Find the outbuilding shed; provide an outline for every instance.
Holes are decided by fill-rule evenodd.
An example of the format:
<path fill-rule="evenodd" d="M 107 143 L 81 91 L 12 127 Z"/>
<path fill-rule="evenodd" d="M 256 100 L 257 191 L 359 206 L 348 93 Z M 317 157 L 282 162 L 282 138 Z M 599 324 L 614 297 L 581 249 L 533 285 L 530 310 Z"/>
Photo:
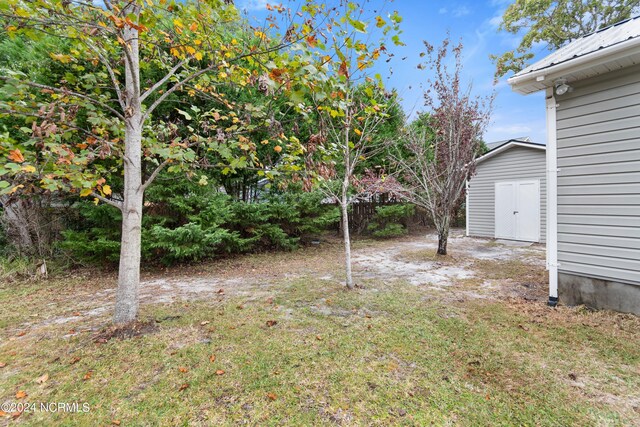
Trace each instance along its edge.
<path fill-rule="evenodd" d="M 527 140 L 512 139 L 503 143 L 476 160 L 476 174 L 468 181 L 466 205 L 467 236 L 475 236 L 534 242 L 544 242 L 546 237 L 546 188 L 545 145 L 534 143 Z"/>
<path fill-rule="evenodd" d="M 640 314 L 640 17 L 635 17 L 577 39 L 510 78 L 509 83 L 516 92 L 526 94 L 544 90 L 546 94 L 547 130 L 548 201 L 547 259 L 549 272 L 549 303 L 584 304 L 590 306 Z"/>

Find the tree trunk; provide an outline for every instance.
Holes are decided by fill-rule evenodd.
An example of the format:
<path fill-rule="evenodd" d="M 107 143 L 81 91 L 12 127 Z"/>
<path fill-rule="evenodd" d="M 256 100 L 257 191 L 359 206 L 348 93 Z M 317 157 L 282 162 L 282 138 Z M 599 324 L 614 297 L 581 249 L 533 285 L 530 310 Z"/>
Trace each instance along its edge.
<path fill-rule="evenodd" d="M 2 204 L 3 216 L 2 220 L 6 226 L 7 234 L 13 237 L 13 242 L 20 252 L 33 255 L 35 246 L 29 230 L 29 220 L 28 209 L 25 208 L 23 200 L 19 199 L 12 199 L 8 196 L 4 196 L 0 198 L 0 204 Z"/>
<path fill-rule="evenodd" d="M 451 218 L 447 217 L 442 220 L 441 224 L 438 228 L 438 246 L 437 255 L 447 255 L 447 247 L 450 225 L 450 219 Z"/>
<path fill-rule="evenodd" d="M 351 262 L 350 236 L 348 214 L 348 204 L 347 195 L 348 183 L 346 189 L 344 185 L 343 186 L 341 199 L 342 229 L 344 242 L 345 252 L 346 281 L 346 285 L 348 289 L 353 289 L 352 267 Z"/>
<path fill-rule="evenodd" d="M 126 103 L 125 122 L 124 188 L 122 210 L 122 229 L 118 284 L 114 317 L 114 323 L 123 324 L 135 320 L 138 311 L 141 249 L 141 230 L 143 199 L 142 176 L 142 115 L 140 102 L 138 36 L 137 31 L 132 28 L 126 28 L 122 31 L 129 50 L 129 56 L 125 60 L 125 99 Z"/>
<path fill-rule="evenodd" d="M 438 238 L 438 247 L 437 254 L 440 255 L 447 255 L 447 248 L 448 236 L 449 235 L 445 234 L 444 235 L 439 233 Z"/>

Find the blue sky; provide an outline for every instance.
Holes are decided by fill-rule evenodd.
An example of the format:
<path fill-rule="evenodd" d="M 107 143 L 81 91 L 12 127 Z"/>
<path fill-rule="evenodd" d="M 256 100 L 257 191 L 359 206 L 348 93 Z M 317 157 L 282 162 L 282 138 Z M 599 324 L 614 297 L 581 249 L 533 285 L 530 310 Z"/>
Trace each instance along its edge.
<path fill-rule="evenodd" d="M 452 41 L 462 40 L 464 46 L 463 55 L 463 78 L 473 85 L 473 94 L 488 95 L 495 89 L 496 95 L 492 119 L 484 137 L 487 142 L 524 136 L 530 136 L 534 142 L 545 143 L 545 120 L 544 93 L 538 93 L 525 96 L 512 92 L 504 77 L 493 87 L 494 65 L 489 58 L 489 54 L 498 54 L 518 46 L 519 38 L 511 34 L 497 31 L 501 15 L 511 1 L 505 0 L 452 1 L 438 0 L 397 0 L 385 6 L 385 10 L 398 10 L 403 19 L 402 25 L 403 33 L 401 37 L 406 46 L 394 48 L 395 57 L 380 74 L 388 74 L 388 66 L 393 70 L 386 82 L 387 86 L 396 88 L 402 97 L 405 111 L 409 113 L 424 110 L 421 84 L 426 82 L 429 76 L 428 71 L 417 69 L 419 51 L 423 50 L 423 39 L 434 45 L 439 45 L 449 31 Z M 239 0 L 235 4 L 248 10 L 249 14 L 260 13 L 269 0 Z M 539 47 L 536 52 L 541 58 L 546 52 L 545 47 Z"/>

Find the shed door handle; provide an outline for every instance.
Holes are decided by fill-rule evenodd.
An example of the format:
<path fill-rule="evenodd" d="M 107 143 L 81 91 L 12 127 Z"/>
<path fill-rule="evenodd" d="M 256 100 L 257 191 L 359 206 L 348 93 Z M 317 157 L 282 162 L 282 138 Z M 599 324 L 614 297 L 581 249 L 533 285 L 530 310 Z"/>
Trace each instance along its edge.
<path fill-rule="evenodd" d="M 516 211 L 513 211 L 513 213 L 514 215 L 520 212 Z"/>

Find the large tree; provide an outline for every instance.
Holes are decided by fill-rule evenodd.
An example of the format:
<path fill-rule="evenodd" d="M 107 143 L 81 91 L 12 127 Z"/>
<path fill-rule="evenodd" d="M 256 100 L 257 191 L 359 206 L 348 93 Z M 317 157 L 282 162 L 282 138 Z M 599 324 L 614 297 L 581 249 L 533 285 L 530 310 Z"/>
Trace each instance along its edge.
<path fill-rule="evenodd" d="M 516 0 L 504 12 L 500 26 L 502 30 L 522 37 L 517 48 L 506 52 L 499 56 L 492 56 L 497 65 L 497 75 L 501 76 L 510 71 L 518 72 L 528 65 L 528 61 L 534 57 L 533 47 L 537 44 L 543 44 L 550 48 L 556 49 L 576 39 L 599 29 L 628 18 L 639 11 L 640 0 Z"/>
<path fill-rule="evenodd" d="M 438 234 L 438 254 L 446 255 L 451 220 L 460 199 L 464 194 L 466 182 L 474 172 L 474 159 L 482 148 L 481 137 L 490 117 L 492 97 L 485 98 L 471 95 L 471 86 L 465 88 L 461 82 L 462 62 L 462 44 L 452 46 L 448 38 L 436 49 L 425 41 L 427 62 L 420 67 L 434 71 L 434 77 L 424 95 L 428 111 L 408 126 L 404 135 L 404 141 L 396 146 L 395 160 L 399 170 L 399 177 L 405 185 L 404 195 L 413 203 L 427 210 L 430 214 Z M 450 61 L 453 65 L 453 71 L 449 65 Z"/>
<path fill-rule="evenodd" d="M 293 24 L 287 17 L 296 15 L 280 7 L 272 8 L 285 18 L 269 22 L 287 22 L 287 33 L 280 38 L 270 38 L 265 29 L 250 27 L 242 20 L 232 2 L 220 0 L 185 1 L 147 0 L 88 2 L 72 2 L 61 0 L 6 0 L 0 8 L 2 23 L 9 36 L 40 40 L 46 36 L 65 40 L 65 50 L 51 50 L 51 57 L 74 71 L 55 83 L 42 83 L 19 71 L 4 70 L 1 77 L 5 99 L 0 106 L 0 114 L 25 118 L 29 139 L 21 144 L 3 140 L 0 190 L 5 194 L 17 193 L 26 186 L 19 181 L 26 174 L 36 174 L 40 185 L 49 191 L 67 191 L 114 206 L 122 211 L 122 238 L 114 322 L 119 324 L 133 321 L 137 315 L 140 267 L 141 225 L 144 192 L 162 170 L 179 171 L 196 162 L 200 153 L 214 151 L 226 154 L 230 145 L 240 147 L 244 154 L 230 159 L 226 167 L 231 169 L 259 163 L 255 158 L 255 145 L 244 134 L 256 128 L 264 114 L 252 105 L 238 105 L 218 93 L 217 87 L 232 82 L 239 85 L 258 84 L 259 76 L 255 69 L 275 59 L 276 52 L 310 34 L 309 26 Z M 173 102 L 180 92 L 193 96 L 200 94 L 216 98 L 229 108 L 201 112 L 199 126 L 183 131 L 157 114 L 161 106 Z M 308 1 L 303 10 L 308 19 L 318 11 L 316 5 Z M 122 173 L 122 183 L 117 189 L 106 178 Z M 187 120 L 193 111 L 178 110 Z"/>

